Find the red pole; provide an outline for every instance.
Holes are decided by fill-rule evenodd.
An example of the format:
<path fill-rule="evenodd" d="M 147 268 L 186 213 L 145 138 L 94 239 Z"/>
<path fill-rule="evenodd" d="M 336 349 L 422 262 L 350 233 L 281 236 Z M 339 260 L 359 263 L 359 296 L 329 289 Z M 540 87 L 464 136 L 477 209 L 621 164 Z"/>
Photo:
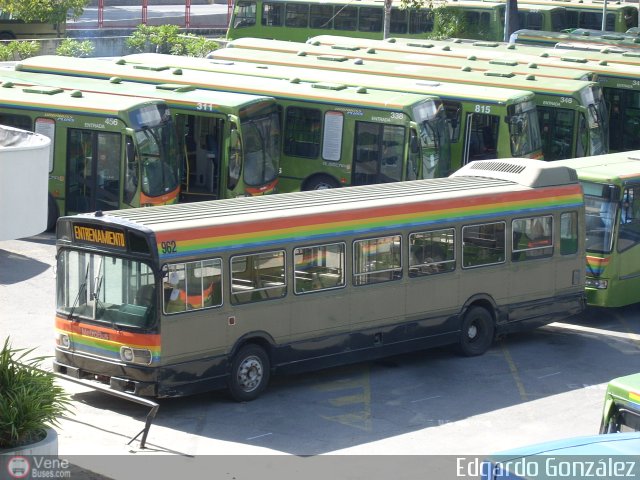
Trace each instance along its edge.
<path fill-rule="evenodd" d="M 148 13 L 147 10 L 148 4 L 148 0 L 143 0 L 142 5 L 142 19 L 141 23 L 145 25 L 147 24 L 147 17 Z"/>
<path fill-rule="evenodd" d="M 228 28 L 229 24 L 232 12 L 233 12 L 233 6 L 234 0 L 227 0 L 228 7 L 227 16 L 227 26 Z"/>
<path fill-rule="evenodd" d="M 98 28 L 103 28 L 104 24 L 104 0 L 99 0 L 98 3 Z"/>
<path fill-rule="evenodd" d="M 185 28 L 190 28 L 190 16 L 191 0 L 185 0 Z"/>

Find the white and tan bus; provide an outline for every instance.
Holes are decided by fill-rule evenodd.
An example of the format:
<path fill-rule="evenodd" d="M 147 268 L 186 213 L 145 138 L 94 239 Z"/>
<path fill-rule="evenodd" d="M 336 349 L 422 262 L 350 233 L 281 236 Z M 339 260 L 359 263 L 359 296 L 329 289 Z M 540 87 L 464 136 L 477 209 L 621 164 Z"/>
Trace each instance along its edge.
<path fill-rule="evenodd" d="M 141 395 L 167 397 L 226 387 L 237 401 L 253 400 L 263 391 L 273 372 L 309 370 L 454 343 L 467 356 L 481 355 L 490 348 L 495 336 L 556 321 L 584 309 L 585 248 L 583 195 L 574 170 L 530 159 L 472 162 L 448 178 L 393 183 L 107 212 L 61 218 L 57 225 L 56 371 L 73 377 L 99 379 L 114 389 Z"/>

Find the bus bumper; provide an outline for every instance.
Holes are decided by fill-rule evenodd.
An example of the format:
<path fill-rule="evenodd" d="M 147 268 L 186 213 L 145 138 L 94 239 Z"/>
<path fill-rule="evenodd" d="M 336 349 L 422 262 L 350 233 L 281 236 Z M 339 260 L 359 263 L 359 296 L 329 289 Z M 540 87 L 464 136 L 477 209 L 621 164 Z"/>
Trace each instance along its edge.
<path fill-rule="evenodd" d="M 155 382 L 145 382 L 128 379 L 90 373 L 76 367 L 69 366 L 54 360 L 53 367 L 54 372 L 73 378 L 83 380 L 88 380 L 95 381 L 102 384 L 107 384 L 111 389 L 139 396 L 144 396 L 153 397 L 157 396 L 157 387 Z"/>

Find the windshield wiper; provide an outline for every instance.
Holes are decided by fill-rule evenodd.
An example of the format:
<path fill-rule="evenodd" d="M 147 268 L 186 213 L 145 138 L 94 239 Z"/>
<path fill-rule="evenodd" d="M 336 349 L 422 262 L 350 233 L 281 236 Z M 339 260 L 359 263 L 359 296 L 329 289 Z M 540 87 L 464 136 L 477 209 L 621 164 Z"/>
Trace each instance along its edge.
<path fill-rule="evenodd" d="M 72 306 L 67 315 L 68 320 L 74 321 L 74 317 L 73 315 L 76 309 L 79 305 L 81 294 L 86 291 L 87 282 L 89 270 L 89 264 L 87 266 L 83 282 L 80 286 L 76 297 Z"/>

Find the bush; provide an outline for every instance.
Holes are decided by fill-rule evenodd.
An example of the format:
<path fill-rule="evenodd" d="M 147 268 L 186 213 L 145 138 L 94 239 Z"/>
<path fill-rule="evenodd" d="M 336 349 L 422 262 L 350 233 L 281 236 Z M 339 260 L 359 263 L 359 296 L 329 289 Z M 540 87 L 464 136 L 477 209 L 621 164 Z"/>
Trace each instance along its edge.
<path fill-rule="evenodd" d="M 127 39 L 126 44 L 129 49 L 135 53 L 150 52 L 177 55 L 182 55 L 199 57 L 203 57 L 211 51 L 218 48 L 218 44 L 214 41 L 205 38 L 201 36 L 190 34 L 180 34 L 179 26 L 173 25 L 151 26 L 139 25 L 135 32 Z"/>
<path fill-rule="evenodd" d="M 0 353 L 0 449 L 14 448 L 38 441 L 44 436 L 44 431 L 47 427 L 57 425 L 58 418 L 69 409 L 69 400 L 63 389 L 54 383 L 54 377 L 51 373 L 39 369 L 44 357 L 38 357 L 31 359 L 26 359 L 34 350 L 12 349 L 8 337 Z"/>
<path fill-rule="evenodd" d="M 40 50 L 40 44 L 36 41 L 12 41 L 10 42 L 4 42 L 0 43 L 0 61 L 20 60 L 37 55 Z"/>
<path fill-rule="evenodd" d="M 94 50 L 94 44 L 89 40 L 81 41 L 73 40 L 75 39 L 65 38 L 59 45 L 56 50 L 56 54 L 61 56 L 78 57 L 90 57 Z"/>

